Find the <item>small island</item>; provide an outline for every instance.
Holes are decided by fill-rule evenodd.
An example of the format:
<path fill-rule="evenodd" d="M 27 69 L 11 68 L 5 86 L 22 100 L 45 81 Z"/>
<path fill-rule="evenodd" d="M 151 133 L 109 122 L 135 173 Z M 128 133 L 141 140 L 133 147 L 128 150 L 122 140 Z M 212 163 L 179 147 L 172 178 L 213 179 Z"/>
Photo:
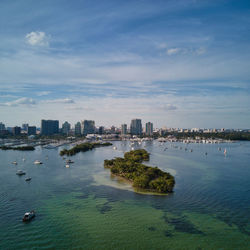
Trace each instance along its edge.
<path fill-rule="evenodd" d="M 143 149 L 139 149 L 124 153 L 124 158 L 115 158 L 111 160 L 104 160 L 104 167 L 110 169 L 112 174 L 119 176 L 128 180 L 132 182 L 134 187 L 146 191 L 160 193 L 169 193 L 173 192 L 174 184 L 175 186 L 175 181 L 174 177 L 170 173 L 164 172 L 157 167 L 150 167 L 141 163 L 144 161 L 149 161 L 149 153 Z"/>
<path fill-rule="evenodd" d="M 113 144 L 109 142 L 102 143 L 98 142 L 92 143 L 87 142 L 85 143 L 79 144 L 68 150 L 66 149 L 61 150 L 60 153 L 61 156 L 65 155 L 70 156 L 75 155 L 77 153 L 81 152 L 85 152 L 93 149 L 99 147 L 111 146 Z"/>
<path fill-rule="evenodd" d="M 31 146 L 22 146 L 18 147 L 4 146 L 0 146 L 0 149 L 5 150 L 14 150 L 27 151 L 31 151 L 35 150 L 35 147 Z"/>

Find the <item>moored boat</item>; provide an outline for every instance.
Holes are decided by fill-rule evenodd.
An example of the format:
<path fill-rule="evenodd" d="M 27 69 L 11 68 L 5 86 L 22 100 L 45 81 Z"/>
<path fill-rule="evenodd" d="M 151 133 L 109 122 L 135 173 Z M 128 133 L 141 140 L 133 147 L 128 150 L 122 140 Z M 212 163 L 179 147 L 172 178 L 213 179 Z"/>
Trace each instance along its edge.
<path fill-rule="evenodd" d="M 29 211 L 31 212 L 26 212 L 23 217 L 23 222 L 27 222 L 34 218 L 35 216 L 35 211 Z"/>
<path fill-rule="evenodd" d="M 29 177 L 24 180 L 26 181 L 30 181 L 31 179 L 31 177 Z"/>
<path fill-rule="evenodd" d="M 16 173 L 16 175 L 20 175 L 19 176 L 27 174 L 23 171 L 22 170 L 18 170 Z"/>
<path fill-rule="evenodd" d="M 43 164 L 41 161 L 37 160 L 33 162 L 35 163 L 33 164 L 38 164 L 36 165 L 40 164 Z"/>

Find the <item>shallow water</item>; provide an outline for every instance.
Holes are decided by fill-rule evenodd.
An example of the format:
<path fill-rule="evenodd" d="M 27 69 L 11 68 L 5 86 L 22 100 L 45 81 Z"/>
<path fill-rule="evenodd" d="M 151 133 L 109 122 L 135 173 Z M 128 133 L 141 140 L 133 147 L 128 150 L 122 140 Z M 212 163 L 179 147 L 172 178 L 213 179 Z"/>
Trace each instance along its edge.
<path fill-rule="evenodd" d="M 76 162 L 66 169 L 64 160 L 59 155 L 59 149 L 44 149 L 38 148 L 33 152 L 0 151 L 0 226 L 0 249 L 67 249 L 72 248 L 81 249 L 249 249 L 250 235 L 250 142 L 226 144 L 192 144 L 186 145 L 177 143 L 173 144 L 183 149 L 171 147 L 170 143 L 147 142 L 134 147 L 143 147 L 151 153 L 151 158 L 148 165 L 156 166 L 175 175 L 176 183 L 174 193 L 166 196 L 147 195 L 135 193 L 129 183 L 119 181 L 115 178 L 111 178 L 109 169 L 103 169 L 103 161 L 118 156 L 122 156 L 124 152 L 129 150 L 129 142 L 114 142 L 117 148 L 110 147 L 98 148 L 88 152 L 78 154 L 70 158 Z M 23 212 L 35 209 L 37 217 L 29 223 L 22 223 Z M 18 169 L 26 171 L 26 176 L 19 177 L 15 174 Z M 34 160 L 40 160 L 45 164 L 39 165 L 33 165 Z M 24 180 L 29 176 L 33 179 L 28 183 Z M 18 165 L 12 165 L 11 161 L 17 161 Z M 222 153 L 227 148 L 227 157 Z M 222 151 L 218 151 L 218 147 L 222 147 Z"/>

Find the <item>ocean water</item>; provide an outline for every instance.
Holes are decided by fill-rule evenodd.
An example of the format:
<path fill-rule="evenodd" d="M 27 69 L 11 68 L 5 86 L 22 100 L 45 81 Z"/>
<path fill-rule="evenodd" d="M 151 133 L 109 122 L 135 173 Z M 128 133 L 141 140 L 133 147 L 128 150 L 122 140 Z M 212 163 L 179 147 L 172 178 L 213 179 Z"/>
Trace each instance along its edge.
<path fill-rule="evenodd" d="M 160 143 L 155 141 L 135 145 L 136 148 L 144 148 L 151 153 L 150 166 L 157 166 L 163 170 L 171 172 L 175 176 L 176 182 L 174 193 L 167 195 L 158 195 L 143 194 L 135 192 L 130 184 L 112 177 L 109 170 L 103 168 L 103 160 L 121 156 L 130 149 L 129 142 L 114 142 L 117 150 L 112 147 L 98 148 L 88 152 L 78 154 L 70 158 L 75 162 L 65 169 L 65 161 L 59 155 L 60 148 L 47 150 L 39 147 L 34 152 L 0 151 L 0 249 L 198 249 L 250 249 L 250 142 L 239 142 L 227 144 L 191 144 L 187 145 L 179 143 Z M 25 211 L 36 210 L 36 217 L 29 223 L 22 223 L 22 217 Z M 22 170 L 26 172 L 26 176 L 16 176 L 16 170 Z M 43 165 L 33 165 L 34 160 L 43 161 Z M 28 183 L 24 180 L 29 176 L 33 179 Z M 228 151 L 227 155 L 222 154 L 225 147 Z M 14 161 L 18 161 L 18 166 L 10 163 Z M 217 147 L 222 147 L 220 152 Z"/>

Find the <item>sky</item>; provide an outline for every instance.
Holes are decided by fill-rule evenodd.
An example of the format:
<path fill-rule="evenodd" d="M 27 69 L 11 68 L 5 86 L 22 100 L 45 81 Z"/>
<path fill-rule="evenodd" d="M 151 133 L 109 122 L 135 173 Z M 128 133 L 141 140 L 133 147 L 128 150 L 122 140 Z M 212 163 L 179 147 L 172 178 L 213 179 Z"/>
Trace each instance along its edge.
<path fill-rule="evenodd" d="M 89 119 L 95 120 L 97 126 L 119 126 L 123 123 L 129 124 L 132 118 L 142 118 L 143 127 L 147 121 L 153 122 L 155 127 L 199 128 L 250 128 L 250 1 L 236 0 L 93 0 L 45 0 L 41 1 L 27 0 L 0 0 L 0 121 L 7 126 L 21 125 L 23 123 L 40 126 L 41 119 L 58 119 L 61 125 L 66 120 L 73 125 L 78 121 Z"/>

